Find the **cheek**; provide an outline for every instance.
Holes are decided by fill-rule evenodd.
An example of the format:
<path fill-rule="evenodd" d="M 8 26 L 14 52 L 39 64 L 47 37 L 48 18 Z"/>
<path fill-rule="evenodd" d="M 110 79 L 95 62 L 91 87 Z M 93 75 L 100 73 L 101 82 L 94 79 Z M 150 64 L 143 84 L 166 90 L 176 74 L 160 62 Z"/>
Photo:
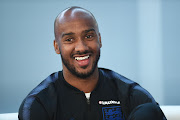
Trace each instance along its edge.
<path fill-rule="evenodd" d="M 65 56 L 70 56 L 73 50 L 73 47 L 69 45 L 62 45 L 64 46 L 60 46 L 60 50 L 62 55 Z"/>
<path fill-rule="evenodd" d="M 97 41 L 96 43 L 94 43 L 91 47 L 93 50 L 98 51 L 100 50 L 101 46 Z"/>

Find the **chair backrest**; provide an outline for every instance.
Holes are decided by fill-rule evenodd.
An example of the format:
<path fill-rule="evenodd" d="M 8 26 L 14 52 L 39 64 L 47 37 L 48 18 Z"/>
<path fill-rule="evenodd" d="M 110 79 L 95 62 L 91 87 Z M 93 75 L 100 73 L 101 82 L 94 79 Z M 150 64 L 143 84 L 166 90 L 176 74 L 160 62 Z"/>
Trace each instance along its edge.
<path fill-rule="evenodd" d="M 5 114 L 0 114 L 0 120 L 18 120 L 18 113 L 3 113 Z"/>
<path fill-rule="evenodd" d="M 165 115 L 167 119 L 168 120 L 180 120 L 180 106 L 179 106 L 173 105 L 175 106 L 160 106 Z"/>

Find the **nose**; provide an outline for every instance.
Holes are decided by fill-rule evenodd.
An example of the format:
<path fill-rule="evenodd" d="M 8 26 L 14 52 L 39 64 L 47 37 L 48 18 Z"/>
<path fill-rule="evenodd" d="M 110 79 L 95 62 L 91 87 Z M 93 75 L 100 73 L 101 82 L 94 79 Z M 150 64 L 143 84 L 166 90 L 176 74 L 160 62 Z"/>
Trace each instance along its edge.
<path fill-rule="evenodd" d="M 80 40 L 78 40 L 75 47 L 75 51 L 78 52 L 83 52 L 87 50 L 88 50 L 88 46 L 87 45 L 85 42 L 86 41 Z"/>

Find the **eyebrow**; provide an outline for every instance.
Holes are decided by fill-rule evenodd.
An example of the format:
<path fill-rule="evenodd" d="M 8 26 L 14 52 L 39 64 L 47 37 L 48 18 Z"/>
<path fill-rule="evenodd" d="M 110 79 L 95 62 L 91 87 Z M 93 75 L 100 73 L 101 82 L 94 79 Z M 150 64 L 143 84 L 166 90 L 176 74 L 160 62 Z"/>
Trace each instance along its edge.
<path fill-rule="evenodd" d="M 95 31 L 95 29 L 91 28 L 93 29 L 86 30 L 83 32 L 87 33 L 91 31 Z"/>
<path fill-rule="evenodd" d="M 69 33 L 63 33 L 62 38 L 65 36 L 72 35 L 76 33 L 71 32 Z"/>

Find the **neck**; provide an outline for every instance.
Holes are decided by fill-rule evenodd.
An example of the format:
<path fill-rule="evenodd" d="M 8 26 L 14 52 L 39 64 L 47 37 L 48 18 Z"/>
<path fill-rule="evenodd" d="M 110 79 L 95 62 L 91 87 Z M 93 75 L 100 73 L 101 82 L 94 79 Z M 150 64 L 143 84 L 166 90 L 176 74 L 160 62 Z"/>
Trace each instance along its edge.
<path fill-rule="evenodd" d="M 65 69 L 63 69 L 63 75 L 66 81 L 71 85 L 75 87 L 81 91 L 85 92 L 83 93 L 88 93 L 93 91 L 96 86 L 97 83 L 99 78 L 99 72 L 97 67 L 94 72 L 91 76 L 88 77 L 83 79 L 84 78 L 80 78 L 71 73 L 69 70 Z"/>

